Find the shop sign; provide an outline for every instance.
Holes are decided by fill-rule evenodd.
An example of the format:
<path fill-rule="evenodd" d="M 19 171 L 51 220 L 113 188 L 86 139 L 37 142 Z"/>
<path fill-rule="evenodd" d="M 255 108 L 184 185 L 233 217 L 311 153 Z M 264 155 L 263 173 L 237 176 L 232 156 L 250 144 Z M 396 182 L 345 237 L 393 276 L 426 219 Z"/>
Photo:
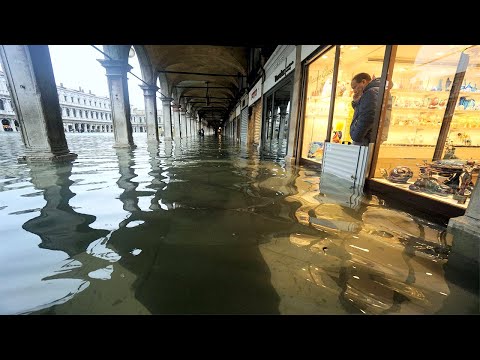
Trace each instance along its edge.
<path fill-rule="evenodd" d="M 292 61 L 274 77 L 276 83 L 280 78 L 281 78 L 289 71 L 291 70 L 292 66 L 294 63 L 294 61 Z"/>
<path fill-rule="evenodd" d="M 262 87 L 262 82 L 260 79 L 249 92 L 248 101 L 248 106 L 250 106 L 257 101 L 261 97 L 262 93 L 261 89 Z"/>

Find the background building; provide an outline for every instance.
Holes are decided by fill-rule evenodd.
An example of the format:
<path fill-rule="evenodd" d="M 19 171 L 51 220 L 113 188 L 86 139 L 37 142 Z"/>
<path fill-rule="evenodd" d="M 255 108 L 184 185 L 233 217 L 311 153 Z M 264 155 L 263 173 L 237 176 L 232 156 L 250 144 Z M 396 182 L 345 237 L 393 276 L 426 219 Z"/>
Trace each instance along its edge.
<path fill-rule="evenodd" d="M 66 88 L 61 82 L 57 89 L 62 115 L 63 124 L 65 132 L 113 132 L 111 108 L 109 97 L 104 97 L 93 94 L 90 90 L 86 93 L 84 89 L 79 86 L 79 90 Z M 4 131 L 19 131 L 19 126 L 10 94 L 7 85 L 7 80 L 3 71 L 0 71 L 0 117 Z M 131 107 L 131 120 L 133 132 L 146 132 L 146 123 L 144 110 Z M 163 134 L 162 117 L 159 113 L 158 120 L 160 134 Z"/>

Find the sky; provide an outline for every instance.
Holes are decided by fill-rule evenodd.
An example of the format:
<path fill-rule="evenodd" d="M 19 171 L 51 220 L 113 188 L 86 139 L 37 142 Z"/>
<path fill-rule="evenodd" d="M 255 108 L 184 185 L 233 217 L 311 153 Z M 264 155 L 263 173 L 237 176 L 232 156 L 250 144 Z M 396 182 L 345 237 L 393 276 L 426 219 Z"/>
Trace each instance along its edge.
<path fill-rule="evenodd" d="M 105 69 L 97 60 L 104 58 L 104 55 L 90 45 L 49 45 L 50 54 L 54 73 L 55 81 L 58 86 L 61 82 L 65 87 L 79 90 L 79 85 L 87 94 L 90 89 L 93 94 L 100 96 L 109 96 L 107 79 Z M 127 75 L 130 104 L 134 107 L 144 110 L 144 101 L 143 92 L 139 86 L 142 82 L 130 74 Z M 133 68 L 131 72 L 141 78 L 141 73 L 140 68 L 136 54 L 133 58 L 129 58 L 129 63 Z M 102 45 L 95 45 L 98 49 L 103 50 Z"/>

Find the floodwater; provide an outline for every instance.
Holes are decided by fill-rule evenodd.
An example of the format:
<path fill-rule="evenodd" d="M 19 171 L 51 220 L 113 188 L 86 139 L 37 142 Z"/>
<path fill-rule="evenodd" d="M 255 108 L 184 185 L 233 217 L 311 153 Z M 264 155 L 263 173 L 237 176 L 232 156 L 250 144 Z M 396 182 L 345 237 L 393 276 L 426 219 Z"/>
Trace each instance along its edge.
<path fill-rule="evenodd" d="M 22 153 L 23 146 L 19 133 L 0 133 L 0 314 L 479 314 L 478 240 L 461 233 L 447 233 L 445 224 L 405 211 L 384 199 L 371 194 L 356 193 L 337 180 L 321 177 L 318 171 L 302 167 L 288 167 L 279 159 L 262 160 L 255 152 L 248 152 L 228 139 L 209 136 L 184 140 L 179 144 L 162 142 L 158 147 L 147 147 L 146 134 L 134 134 L 135 150 L 113 149 L 113 133 L 66 134 L 70 150 L 79 156 L 72 164 L 46 165 L 18 164 L 15 158 Z"/>

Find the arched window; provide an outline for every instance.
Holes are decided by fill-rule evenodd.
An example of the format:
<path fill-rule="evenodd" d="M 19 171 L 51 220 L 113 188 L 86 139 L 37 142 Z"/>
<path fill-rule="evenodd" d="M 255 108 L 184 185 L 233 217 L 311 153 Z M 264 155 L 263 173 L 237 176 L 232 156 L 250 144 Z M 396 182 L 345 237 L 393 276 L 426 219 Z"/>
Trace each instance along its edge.
<path fill-rule="evenodd" d="M 73 113 L 73 116 L 76 117 L 76 109 L 72 109 Z"/>
<path fill-rule="evenodd" d="M 4 102 L 1 98 L 0 100 L 0 110 L 5 110 L 4 103 Z"/>
<path fill-rule="evenodd" d="M 97 119 L 99 118 L 98 113 L 99 112 L 95 112 L 96 116 L 96 120 Z"/>
<path fill-rule="evenodd" d="M 67 116 L 70 116 L 70 110 L 71 109 L 67 108 L 66 109 Z"/>
<path fill-rule="evenodd" d="M 84 103 L 85 106 L 86 104 L 86 99 L 83 99 Z"/>

